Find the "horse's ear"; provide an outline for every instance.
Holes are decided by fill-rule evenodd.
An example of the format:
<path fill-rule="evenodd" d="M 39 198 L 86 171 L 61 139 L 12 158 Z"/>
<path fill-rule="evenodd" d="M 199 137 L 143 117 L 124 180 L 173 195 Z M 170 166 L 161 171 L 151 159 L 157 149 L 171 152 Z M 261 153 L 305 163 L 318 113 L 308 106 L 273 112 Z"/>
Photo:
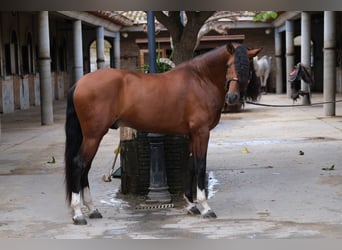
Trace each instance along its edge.
<path fill-rule="evenodd" d="M 257 55 L 262 49 L 263 48 L 258 48 L 256 49 L 249 49 L 248 51 L 248 55 L 249 59 L 250 59 Z"/>
<path fill-rule="evenodd" d="M 235 50 L 235 49 L 232 43 L 228 42 L 230 43 L 227 43 L 226 48 L 229 54 L 234 54 Z"/>

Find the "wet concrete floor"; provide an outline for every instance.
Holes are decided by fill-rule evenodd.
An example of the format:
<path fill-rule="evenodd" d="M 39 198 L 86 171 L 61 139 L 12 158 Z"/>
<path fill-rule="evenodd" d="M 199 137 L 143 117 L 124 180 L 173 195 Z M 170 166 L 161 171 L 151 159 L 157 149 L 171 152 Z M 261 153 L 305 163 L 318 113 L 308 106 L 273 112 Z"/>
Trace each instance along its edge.
<path fill-rule="evenodd" d="M 54 104 L 55 124 L 51 126 L 40 126 L 39 107 L 1 116 L 0 175 L 0 238 L 72 238 L 159 239 L 189 238 L 194 239 L 266 239 L 289 238 L 342 238 L 342 103 L 337 104 L 336 117 L 324 117 L 322 105 L 310 107 L 272 108 L 247 104 L 243 112 L 231 114 L 223 114 L 220 123 L 212 132 L 208 150 L 209 204 L 219 217 L 215 219 L 205 219 L 198 216 L 190 216 L 185 214 L 183 200 L 174 200 L 172 208 L 158 209 L 135 209 L 140 205 L 145 203 L 144 197 L 123 196 L 120 192 L 120 178 L 107 183 L 102 181 L 102 176 L 110 171 L 114 157 L 113 151 L 118 144 L 120 131 L 110 131 L 105 137 L 95 158 L 90 174 L 90 182 L 94 201 L 104 218 L 96 220 L 88 220 L 87 226 L 76 226 L 72 224 L 70 211 L 65 202 L 63 169 L 65 102 L 60 100 Z M 263 96 L 260 102 L 275 104 L 292 104 L 286 96 L 269 94 Z M 322 100 L 322 96 L 317 94 L 313 96 L 313 102 Z M 333 170 L 324 170 L 334 166 Z"/>

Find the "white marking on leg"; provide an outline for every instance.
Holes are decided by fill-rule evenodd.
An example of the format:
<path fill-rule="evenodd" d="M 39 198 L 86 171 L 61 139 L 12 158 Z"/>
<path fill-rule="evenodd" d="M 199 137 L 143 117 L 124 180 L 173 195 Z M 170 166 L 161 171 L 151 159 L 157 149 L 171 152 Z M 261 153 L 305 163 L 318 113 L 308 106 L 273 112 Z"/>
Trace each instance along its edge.
<path fill-rule="evenodd" d="M 203 210 L 201 210 L 201 213 L 202 215 L 207 213 L 211 209 L 208 204 L 206 200 L 205 190 L 200 190 L 200 189 L 197 185 L 197 197 L 198 203 L 202 206 Z"/>
<path fill-rule="evenodd" d="M 83 215 L 81 211 L 81 197 L 80 193 L 72 193 L 71 206 L 71 207 L 73 210 L 74 216 L 73 214 L 73 219 L 76 219 L 78 217 L 83 217 Z"/>
<path fill-rule="evenodd" d="M 187 205 L 185 209 L 188 211 L 189 211 L 194 207 L 196 207 L 196 204 L 192 202 L 190 202 L 188 198 L 187 199 L 186 195 L 184 195 L 184 198 L 187 203 Z"/>
<path fill-rule="evenodd" d="M 90 191 L 89 187 L 85 187 L 82 192 L 82 196 L 84 205 L 88 208 L 89 212 L 93 212 L 95 210 L 95 206 L 94 208 L 93 204 Z"/>

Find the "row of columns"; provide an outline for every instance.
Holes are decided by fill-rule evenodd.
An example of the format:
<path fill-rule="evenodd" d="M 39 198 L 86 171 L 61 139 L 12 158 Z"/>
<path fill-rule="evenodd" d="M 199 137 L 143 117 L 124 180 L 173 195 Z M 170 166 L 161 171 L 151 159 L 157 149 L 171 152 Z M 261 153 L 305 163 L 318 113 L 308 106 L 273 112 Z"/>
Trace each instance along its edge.
<path fill-rule="evenodd" d="M 38 36 L 39 40 L 39 63 L 40 81 L 41 113 L 41 125 L 50 125 L 54 123 L 53 114 L 53 101 L 52 90 L 51 67 L 50 47 L 49 30 L 49 16 L 48 11 L 40 11 L 38 18 L 39 32 Z M 77 82 L 83 75 L 83 50 L 82 27 L 82 20 L 75 20 L 73 23 L 73 47 L 74 55 L 73 68 L 74 82 Z M 104 68 L 105 64 L 104 41 L 104 27 L 97 27 L 96 35 L 97 68 L 99 69 Z M 120 35 L 117 33 L 114 40 L 115 66 L 116 68 L 120 68 Z"/>
<path fill-rule="evenodd" d="M 324 50 L 323 89 L 323 96 L 325 104 L 323 110 L 325 116 L 335 116 L 335 110 L 336 78 L 336 13 L 333 11 L 324 11 L 324 45 L 323 52 Z M 294 31 L 294 20 L 286 20 L 285 25 L 286 65 L 286 93 L 289 98 L 291 95 L 291 87 L 289 81 L 289 76 L 295 65 Z M 301 63 L 310 70 L 311 62 L 311 28 L 310 13 L 306 12 L 301 12 Z M 276 69 L 276 93 L 278 94 L 282 93 L 283 84 L 282 59 L 282 50 L 281 31 L 278 27 L 275 31 L 275 47 Z M 302 82 L 301 87 L 303 91 L 308 91 L 308 85 Z M 309 104 L 309 99 L 306 95 L 302 100 L 302 104 Z"/>

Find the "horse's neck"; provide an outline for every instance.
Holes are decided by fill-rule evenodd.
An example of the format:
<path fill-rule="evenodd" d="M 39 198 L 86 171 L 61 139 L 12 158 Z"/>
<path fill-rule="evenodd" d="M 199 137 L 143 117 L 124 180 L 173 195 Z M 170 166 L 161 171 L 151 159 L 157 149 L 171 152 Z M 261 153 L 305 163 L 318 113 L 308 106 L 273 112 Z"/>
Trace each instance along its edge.
<path fill-rule="evenodd" d="M 224 46 L 219 48 L 213 51 L 209 52 L 194 60 L 195 66 L 199 72 L 200 74 L 204 72 L 206 72 L 207 77 L 215 84 L 221 84 L 221 81 L 216 80 L 221 78 L 220 77 L 221 75 L 222 79 L 224 79 L 226 72 L 226 66 L 228 59 L 228 54 Z"/>

